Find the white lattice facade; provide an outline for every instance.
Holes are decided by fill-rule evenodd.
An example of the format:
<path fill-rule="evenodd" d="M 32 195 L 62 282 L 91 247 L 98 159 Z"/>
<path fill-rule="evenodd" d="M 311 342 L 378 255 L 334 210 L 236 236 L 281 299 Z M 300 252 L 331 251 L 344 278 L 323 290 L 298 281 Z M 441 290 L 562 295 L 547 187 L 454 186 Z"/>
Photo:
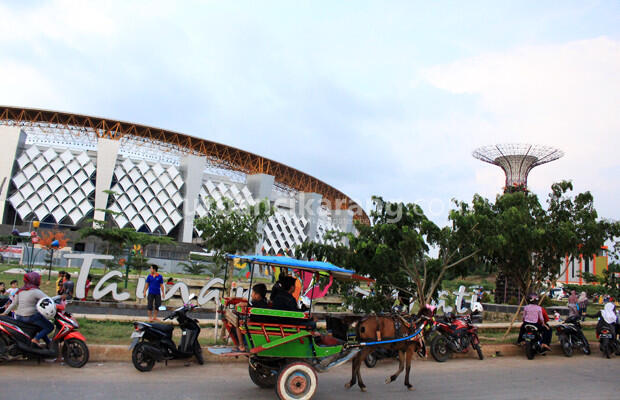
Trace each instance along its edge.
<path fill-rule="evenodd" d="M 165 167 L 158 163 L 149 165 L 145 160 L 137 161 L 127 158 L 118 163 L 113 173 L 117 183 L 111 189 L 117 194 L 110 209 L 115 212 L 114 220 L 120 228 L 129 226 L 135 229 L 150 232 L 168 234 L 182 219 L 180 208 L 183 202 L 182 193 L 184 182 L 178 169 L 173 165 Z"/>
<path fill-rule="evenodd" d="M 16 189 L 8 199 L 21 220 L 34 219 L 56 223 L 67 222 L 74 224 L 80 223 L 93 209 L 93 205 L 89 198 L 95 189 L 95 185 L 91 182 L 91 178 L 96 169 L 92 160 L 85 151 L 58 150 L 51 148 L 42 148 L 32 145 L 22 152 L 16 161 L 17 172 L 12 176 L 12 183 Z"/>
<path fill-rule="evenodd" d="M 295 201 L 301 204 L 302 194 L 282 193 L 271 176 L 265 175 L 240 176 L 236 171 L 233 177 L 225 173 L 216 175 L 206 159 L 195 156 L 172 155 L 168 157 L 150 153 L 143 157 L 123 147 L 123 143 L 107 139 L 98 139 L 97 143 L 70 142 L 70 138 L 49 140 L 42 140 L 35 135 L 31 136 L 18 128 L 1 128 L 13 130 L 4 133 L 14 150 L 9 149 L 9 155 L 1 167 L 9 178 L 0 188 L 6 195 L 8 207 L 3 214 L 3 223 L 8 224 L 20 221 L 25 224 L 34 220 L 53 225 L 85 226 L 90 219 L 105 216 L 100 210 L 109 209 L 114 212 L 108 216 L 117 227 L 129 227 L 143 232 L 173 236 L 180 241 L 190 242 L 199 234 L 193 227 L 194 220 L 205 215 L 213 199 L 221 209 L 225 198 L 231 200 L 236 210 L 251 207 L 266 197 L 277 207 L 276 211 L 262 227 L 263 240 L 256 250 L 271 254 L 288 254 L 297 246 L 308 240 L 323 242 L 326 231 L 341 229 L 333 221 L 328 210 L 322 209 L 315 215 L 307 215 L 306 210 L 295 211 Z M 313 199 L 320 203 L 320 195 L 311 194 Z M 108 191 L 115 194 L 109 197 Z"/>

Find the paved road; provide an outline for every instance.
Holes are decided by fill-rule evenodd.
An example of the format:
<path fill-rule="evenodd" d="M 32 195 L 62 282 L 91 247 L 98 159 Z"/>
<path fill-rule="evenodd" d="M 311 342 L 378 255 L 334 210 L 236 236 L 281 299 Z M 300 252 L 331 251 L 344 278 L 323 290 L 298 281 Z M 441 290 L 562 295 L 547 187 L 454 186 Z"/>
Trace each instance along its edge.
<path fill-rule="evenodd" d="M 620 399 L 620 358 L 605 360 L 596 354 L 589 357 L 579 355 L 569 359 L 561 357 L 540 358 L 533 361 L 517 358 L 499 358 L 482 361 L 459 359 L 440 364 L 433 361 L 414 364 L 415 374 L 412 381 L 417 390 L 410 392 L 405 389 L 402 376 L 389 386 L 383 383 L 386 376 L 394 372 L 398 366 L 393 362 L 385 362 L 370 370 L 363 367 L 362 373 L 369 392 L 361 393 L 357 387 L 347 391 L 343 386 L 350 376 L 350 363 L 319 375 L 319 388 L 315 399 L 376 399 L 380 398 L 399 399 L 562 399 Z M 248 399 L 257 400 L 274 398 L 273 390 L 256 388 L 249 380 L 246 364 L 211 364 L 202 366 L 192 365 L 188 367 L 176 362 L 164 367 L 162 363 L 149 373 L 140 373 L 127 363 L 90 364 L 79 370 L 57 365 L 28 362 L 16 362 L 0 366 L 0 399 L 149 399 Z"/>

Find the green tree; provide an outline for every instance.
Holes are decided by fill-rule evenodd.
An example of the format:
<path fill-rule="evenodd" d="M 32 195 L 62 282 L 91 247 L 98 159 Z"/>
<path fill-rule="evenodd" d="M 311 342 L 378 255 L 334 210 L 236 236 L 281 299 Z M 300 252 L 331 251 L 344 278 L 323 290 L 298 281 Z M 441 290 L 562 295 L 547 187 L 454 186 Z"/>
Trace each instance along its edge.
<path fill-rule="evenodd" d="M 195 220 L 194 225 L 208 249 L 214 252 L 213 259 L 218 271 L 213 271 L 216 276 L 225 264 L 225 255 L 253 251 L 261 238 L 262 224 L 274 213 L 268 201 L 264 200 L 244 209 L 237 208 L 231 200 L 224 198 L 219 203 L 211 199 L 206 215 Z"/>
<path fill-rule="evenodd" d="M 186 262 L 182 262 L 178 264 L 182 266 L 183 266 L 183 270 L 187 273 L 193 275 L 201 275 L 204 271 L 206 268 L 206 266 L 200 263 L 192 262 L 184 263 Z"/>
<path fill-rule="evenodd" d="M 566 256 L 577 256 L 581 253 L 594 254 L 607 240 L 615 240 L 618 236 L 619 224 L 615 222 L 599 219 L 593 204 L 593 197 L 589 192 L 581 193 L 574 197 L 569 196 L 573 188 L 571 181 L 563 181 L 552 185 L 545 209 L 534 194 L 519 191 L 500 195 L 496 199 L 495 203 L 476 195 L 470 205 L 463 202 L 457 203 L 461 212 L 471 213 L 481 233 L 473 245 L 481 249 L 481 255 L 486 262 L 497 266 L 499 270 L 511 280 L 518 284 L 523 294 L 534 291 L 539 291 L 544 284 L 554 284 L 562 270 L 563 261 Z"/>
<path fill-rule="evenodd" d="M 360 274 L 374 278 L 373 293 L 365 299 L 349 298 L 357 311 L 384 311 L 393 305 L 392 293 L 395 288 L 417 299 L 421 304 L 425 304 L 435 297 L 447 272 L 476 255 L 478 251 L 472 244 L 477 234 L 475 216 L 470 210 L 454 210 L 450 215 L 451 226 L 441 228 L 426 217 L 421 207 L 415 204 L 385 202 L 381 197 L 373 197 L 375 209 L 371 213 L 371 225 L 356 223 L 357 235 L 348 235 L 349 246 L 342 244 L 335 246 L 315 244 L 305 244 L 298 249 L 298 254 L 312 255 L 353 270 Z"/>

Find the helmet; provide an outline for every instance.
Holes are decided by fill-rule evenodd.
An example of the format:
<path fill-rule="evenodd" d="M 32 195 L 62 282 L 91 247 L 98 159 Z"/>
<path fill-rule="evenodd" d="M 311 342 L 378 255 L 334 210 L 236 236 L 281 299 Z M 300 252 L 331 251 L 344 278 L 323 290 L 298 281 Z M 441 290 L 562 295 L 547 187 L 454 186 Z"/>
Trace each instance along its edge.
<path fill-rule="evenodd" d="M 531 304 L 538 302 L 539 298 L 537 294 L 533 293 L 528 296 L 528 303 L 532 303 Z"/>
<path fill-rule="evenodd" d="M 48 319 L 52 319 L 56 313 L 56 307 L 54 302 L 50 297 L 45 297 L 40 299 L 37 303 L 36 308 L 38 312 Z"/>

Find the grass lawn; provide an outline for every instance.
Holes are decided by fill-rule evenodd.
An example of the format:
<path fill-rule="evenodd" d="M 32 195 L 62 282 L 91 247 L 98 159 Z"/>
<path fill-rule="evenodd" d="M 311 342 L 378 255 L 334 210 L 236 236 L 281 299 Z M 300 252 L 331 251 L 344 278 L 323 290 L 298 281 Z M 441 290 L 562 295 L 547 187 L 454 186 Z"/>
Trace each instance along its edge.
<path fill-rule="evenodd" d="M 131 341 L 130 335 L 134 331 L 134 327 L 132 323 L 128 322 L 99 321 L 95 321 L 84 319 L 77 319 L 80 326 L 80 331 L 86 338 L 88 343 L 97 344 L 129 345 Z M 199 340 L 202 346 L 215 344 L 211 333 L 212 330 L 205 331 L 203 326 Z M 177 345 L 180 340 L 180 329 L 175 326 L 174 336 L 174 340 Z M 206 332 L 209 337 L 204 337 Z"/>

